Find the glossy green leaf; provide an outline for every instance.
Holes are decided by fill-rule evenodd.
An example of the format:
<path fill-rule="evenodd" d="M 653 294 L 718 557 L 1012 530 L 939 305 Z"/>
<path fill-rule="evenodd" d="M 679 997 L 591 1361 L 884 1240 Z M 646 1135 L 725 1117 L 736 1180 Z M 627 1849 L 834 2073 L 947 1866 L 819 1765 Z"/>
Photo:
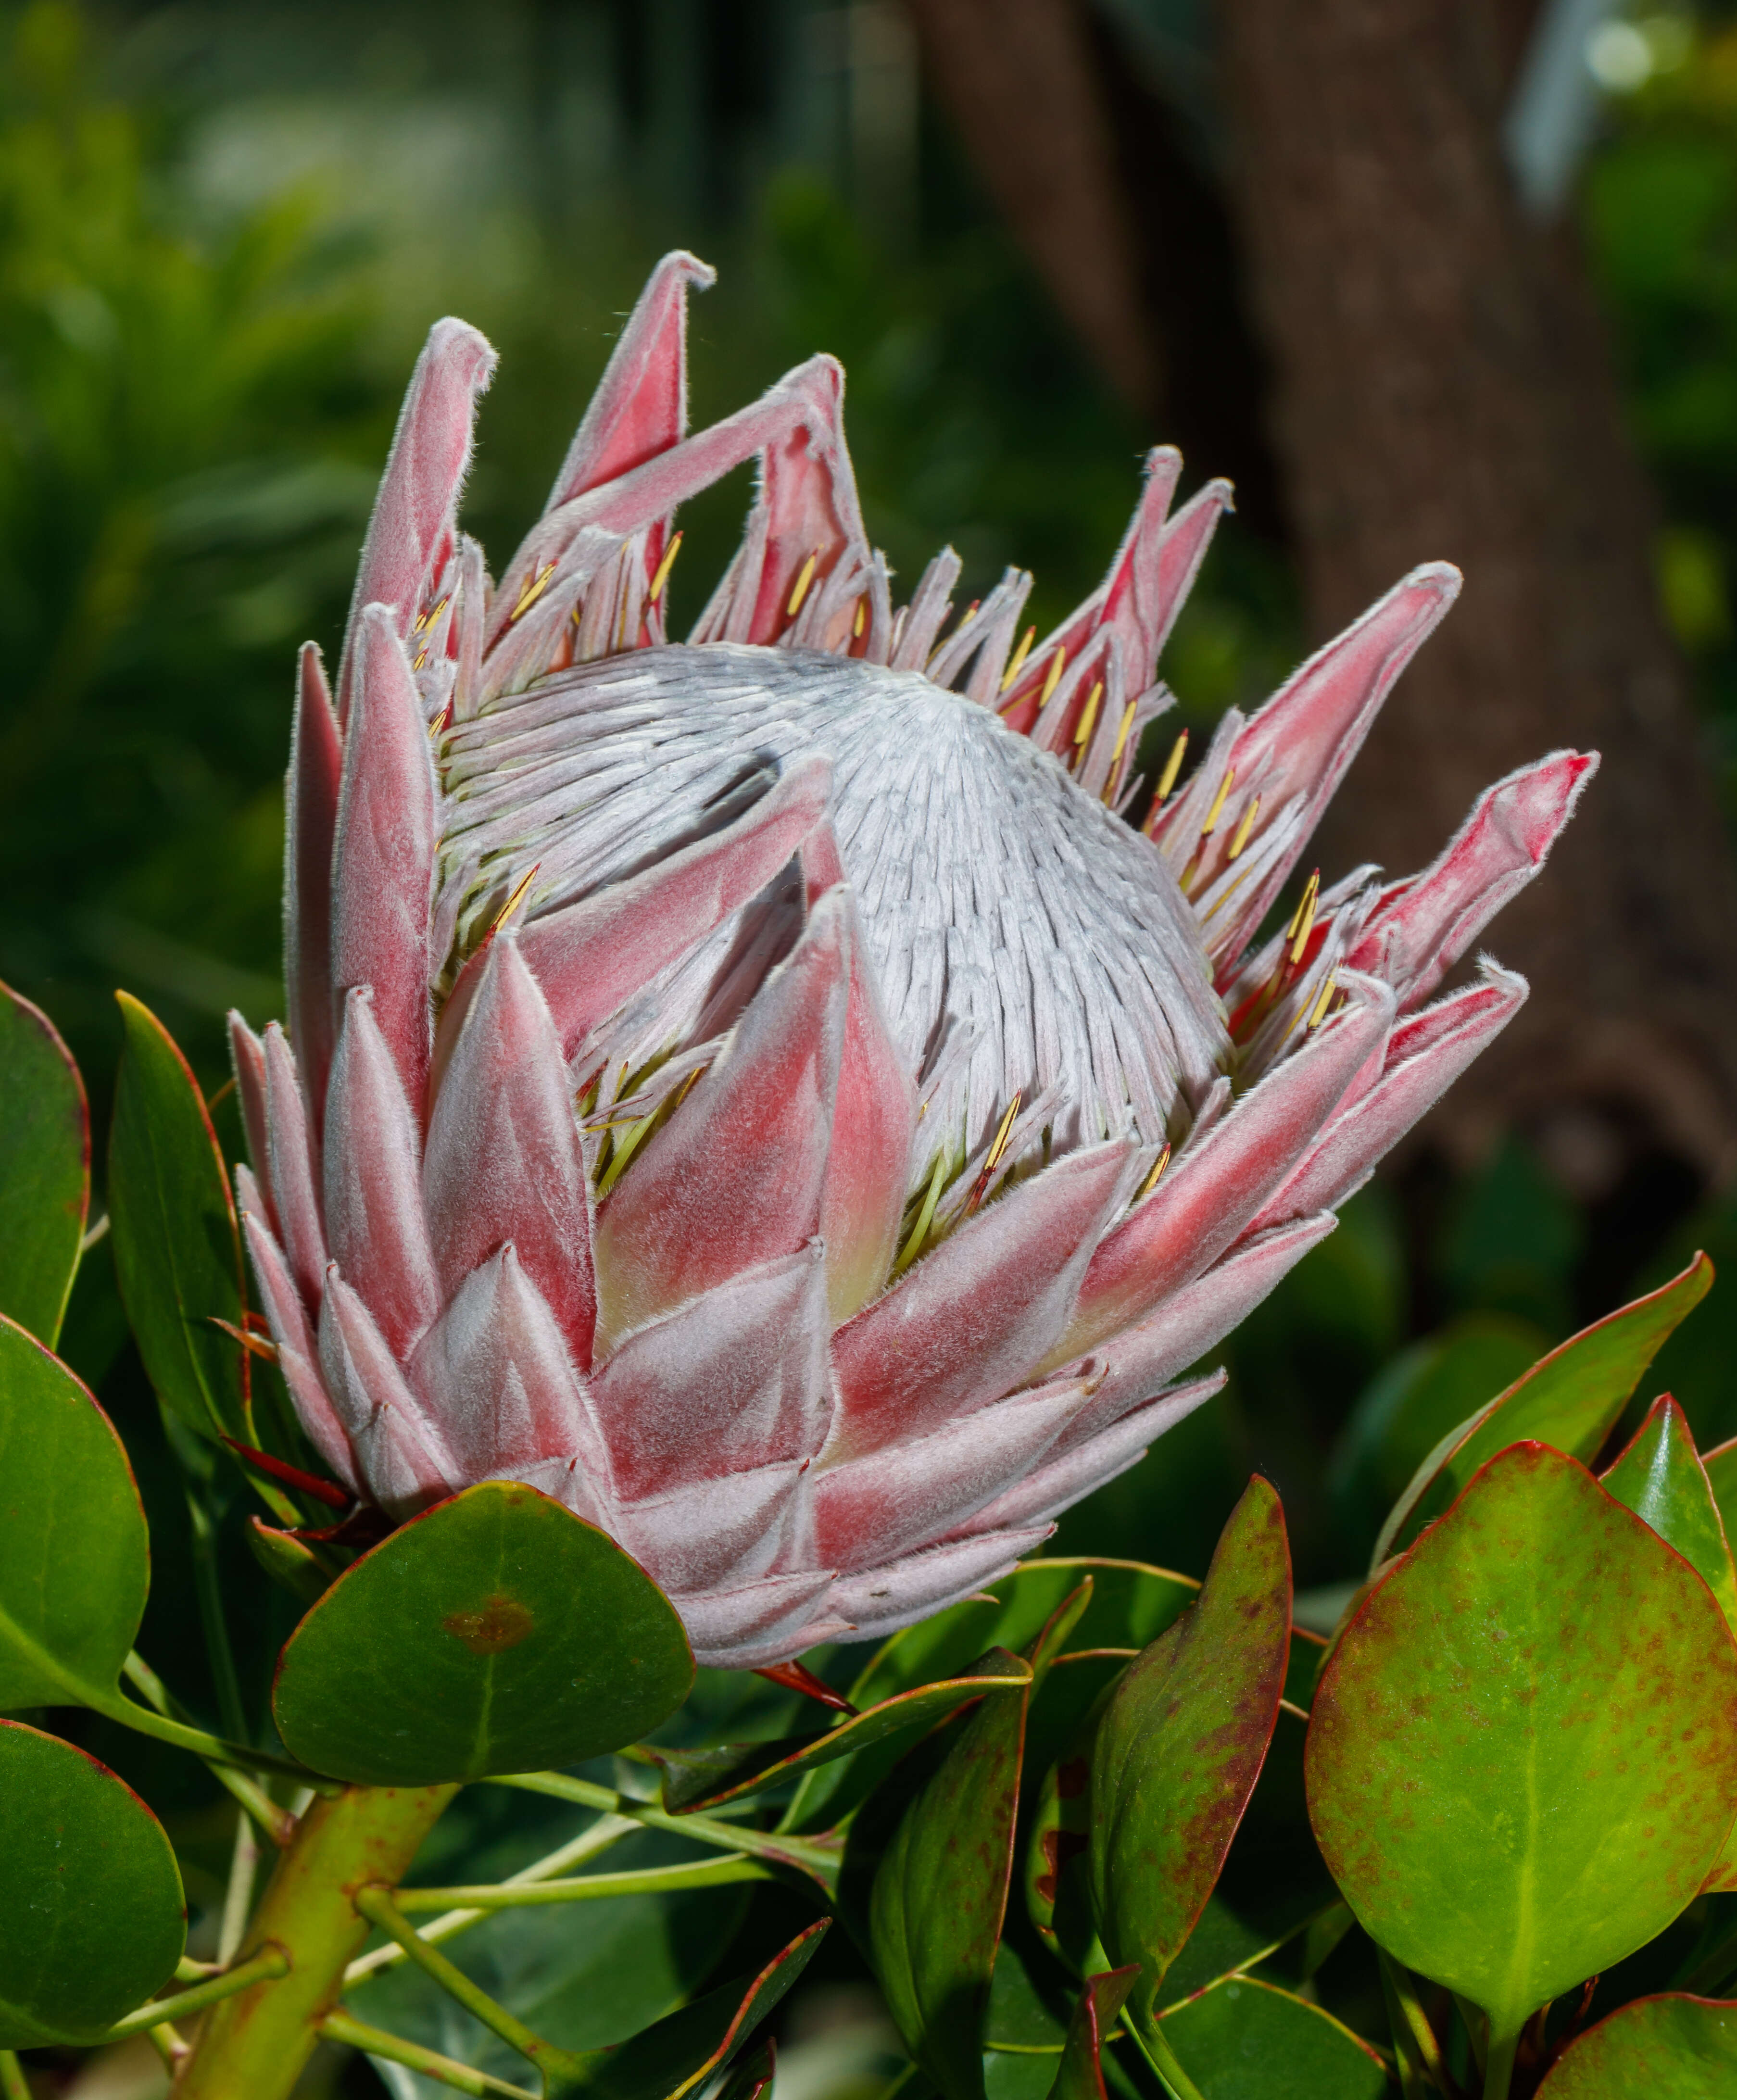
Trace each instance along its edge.
<path fill-rule="evenodd" d="M 20 1326 L 0 1318 L 0 1710 L 39 1705 L 97 1704 L 111 1696 L 143 1616 L 150 1577 L 145 1518 L 125 1449 L 104 1412 L 74 1375 Z"/>
<path fill-rule="evenodd" d="M 1016 1934 L 1003 1936 L 994 1957 L 984 2036 L 986 2050 L 1058 2056 L 1065 2045 L 1068 2023 L 1067 2008 L 1043 1988 L 1060 1982 L 1056 1971 Z"/>
<path fill-rule="evenodd" d="M 267 1525 L 256 1515 L 249 1519 L 247 1532 L 248 1543 L 256 1561 L 272 1581 L 295 1597 L 304 1608 L 322 1595 L 334 1577 L 312 1549 L 288 1530 Z"/>
<path fill-rule="evenodd" d="M 1108 2100 L 1102 2066 L 1102 2049 L 1139 1974 L 1135 1968 L 1128 1967 L 1087 1978 L 1078 1998 L 1051 2094 L 1051 2100 Z"/>
<path fill-rule="evenodd" d="M 1166 1971 L 1202 1912 L 1260 1771 L 1277 1716 L 1288 1660 L 1291 1595 L 1290 1557 L 1281 1506 L 1271 1485 L 1256 1476 L 1227 1522 L 1196 1604 L 1128 1666 L 1109 1696 L 1092 1740 L 1087 1788 L 1087 1877 L 1093 1921 L 1111 1963 L 1142 1966 L 1129 2018 L 1144 2024 Z"/>
<path fill-rule="evenodd" d="M 681 1623 L 668 1600 L 615 1542 L 535 1489 L 499 1480 L 472 1487 L 403 1525 L 349 1568 L 313 1605 L 283 1650 L 272 1705 L 284 1742 L 314 1769 L 359 1784 L 420 1785 L 566 1765 L 617 1749 L 647 1732 L 680 1705 L 692 1683 L 694 1664 Z"/>
<path fill-rule="evenodd" d="M 916 2062 L 949 2100 L 978 2100 L 982 2092 L 981 2044 L 992 1971 L 1006 1905 L 1021 1762 L 1025 1701 L 1023 1696 L 986 1699 L 951 1730 L 937 1766 L 910 1802 L 880 1860 L 868 1902 L 868 1934 L 874 1965 L 889 2012 Z M 976 1674 L 994 1669 L 1029 1686 L 1029 1665 L 1003 1649 L 985 1658 Z"/>
<path fill-rule="evenodd" d="M 680 2100 L 711 2079 L 776 2006 L 807 1967 L 831 1921 L 822 1918 L 785 1946 L 756 1977 L 718 1988 L 618 2047 L 592 2052 L 580 2059 L 575 2071 L 548 2080 L 546 2100 Z"/>
<path fill-rule="evenodd" d="M 1728 1541 L 1737 1538 L 1737 1437 L 1704 1454 L 1703 1463 Z"/>
<path fill-rule="evenodd" d="M 1538 2088 L 1538 2100 L 1711 2100 L 1737 2091 L 1737 2002 L 1672 1994 L 1631 2000 L 1572 2042 Z"/>
<path fill-rule="evenodd" d="M 902 1740 L 938 1723 L 968 1701 L 985 1696 L 1005 1696 L 1021 1688 L 1002 1676 L 969 1676 L 950 1679 L 899 1695 L 840 1723 L 829 1732 L 760 1743 L 735 1744 L 689 1750 L 650 1746 L 648 1754 L 663 1772 L 663 1804 L 672 1813 L 708 1808 L 784 1785 L 810 1770 L 869 1748 Z"/>
<path fill-rule="evenodd" d="M 1713 1267 L 1704 1253 L 1670 1282 L 1570 1338 L 1459 1427 L 1449 1432 L 1423 1462 L 1384 1525 L 1371 1561 L 1372 1568 L 1408 1546 L 1426 1525 L 1444 1512 L 1481 1467 L 1500 1450 L 1520 1441 L 1536 1440 L 1589 1462 L 1594 1458 L 1660 1348 L 1711 1289 Z"/>
<path fill-rule="evenodd" d="M 174 1855 L 160 1823 L 130 1788 L 106 1767 L 64 1741 L 15 1723 L 0 1721 L 0 2048 L 30 2048 L 53 2043 L 88 2043 L 156 1992 L 171 1975 L 185 1946 L 185 1904 Z"/>
<path fill-rule="evenodd" d="M 251 1426 L 246 1352 L 212 1321 L 240 1325 L 245 1300 L 240 1238 L 222 1157 L 196 1082 L 177 1046 L 150 1011 L 125 992 L 118 994 L 126 1035 L 110 1140 L 108 1193 L 119 1286 L 144 1366 L 160 1400 L 179 1423 L 209 1439 L 228 1435 L 251 1446 L 258 1443 Z"/>
<path fill-rule="evenodd" d="M 0 1313 L 15 1320 L 51 1348 L 55 1344 L 77 1269 L 88 1207 L 90 1151 L 88 1111 L 83 1083 L 71 1054 L 46 1017 L 29 1002 L 0 983 Z"/>
<path fill-rule="evenodd" d="M 1536 2008 L 1651 1939 L 1691 1899 L 1722 1846 L 1737 1798 L 1737 1652 L 1708 1589 L 1679 1556 L 1571 1458 L 1539 1444 L 1521 1444 L 1489 1462 L 1453 1507 L 1372 1590 L 1341 1639 L 1316 1690 L 1306 1752 L 1310 1816 L 1327 1864 L 1365 1929 L 1403 1963 L 1484 2007 L 1497 2036 L 1512 2036 Z"/>
<path fill-rule="evenodd" d="M 1381 2100 L 1389 2091 L 1387 2068 L 1378 2053 L 1322 2009 L 1272 1984 L 1245 1976 L 1229 1979 L 1165 2014 L 1159 2032 L 1205 2100 Z"/>
<path fill-rule="evenodd" d="M 760 2100 L 769 2093 L 776 2072 L 776 2048 L 769 2035 L 737 2059 L 716 2094 L 716 2100 Z"/>
<path fill-rule="evenodd" d="M 1711 1487 L 1683 1412 L 1669 1394 L 1658 1399 L 1630 1443 L 1600 1477 L 1604 1488 L 1677 1551 L 1706 1582 L 1732 1630 L 1737 1631 L 1737 1572 Z"/>

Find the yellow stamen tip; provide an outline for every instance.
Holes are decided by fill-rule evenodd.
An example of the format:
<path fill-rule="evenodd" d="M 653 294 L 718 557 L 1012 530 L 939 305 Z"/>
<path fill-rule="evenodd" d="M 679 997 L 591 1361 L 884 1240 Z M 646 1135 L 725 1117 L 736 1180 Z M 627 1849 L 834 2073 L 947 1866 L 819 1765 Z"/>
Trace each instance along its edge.
<path fill-rule="evenodd" d="M 1189 738 L 1189 730 L 1184 728 L 1175 740 L 1157 783 L 1154 798 L 1155 806 L 1162 805 L 1173 789 L 1183 764 Z"/>
<path fill-rule="evenodd" d="M 818 553 L 810 553 L 798 574 L 787 606 L 787 617 L 795 619 L 803 604 L 813 579 L 818 562 Z"/>
<path fill-rule="evenodd" d="M 1325 1016 L 1326 1011 L 1337 988 L 1334 974 L 1329 972 L 1323 984 L 1320 995 L 1311 1012 L 1307 1025 L 1309 1030 L 1312 1030 L 1319 1027 Z"/>
<path fill-rule="evenodd" d="M 1164 1173 L 1171 1156 L 1171 1147 L 1167 1142 L 1140 1187 L 1134 1200 L 1136 1204 L 1150 1194 Z"/>
<path fill-rule="evenodd" d="M 1233 768 L 1227 768 L 1201 830 L 1200 836 L 1203 841 L 1213 834 L 1234 783 L 1235 773 Z"/>
<path fill-rule="evenodd" d="M 648 590 L 647 604 L 655 607 L 663 592 L 683 540 L 683 531 L 678 530 L 672 536 L 662 556 L 653 575 Z"/>
<path fill-rule="evenodd" d="M 1073 739 L 1076 746 L 1082 747 L 1087 744 L 1096 721 L 1096 714 L 1104 689 L 1103 681 L 1099 681 L 1093 685 Z"/>
<path fill-rule="evenodd" d="M 1033 626 L 1027 629 L 1016 646 L 1002 679 L 999 690 L 1004 694 L 1011 688 L 1022 668 L 1036 638 L 1036 628 Z"/>
<path fill-rule="evenodd" d="M 1039 697 L 1039 708 L 1047 704 L 1060 679 L 1066 659 L 1065 646 L 1059 646 L 1054 653 Z"/>
<path fill-rule="evenodd" d="M 1247 844 L 1259 811 L 1261 799 L 1258 794 L 1251 801 L 1239 826 L 1228 852 L 1228 858 L 1232 862 L 1240 856 Z"/>
<path fill-rule="evenodd" d="M 517 883 L 493 922 L 492 931 L 498 931 L 505 926 L 522 904 L 540 871 L 540 862 L 534 865 Z"/>
<path fill-rule="evenodd" d="M 853 637 L 858 639 L 864 633 L 867 619 L 867 602 L 866 598 L 858 598 L 853 624 Z"/>

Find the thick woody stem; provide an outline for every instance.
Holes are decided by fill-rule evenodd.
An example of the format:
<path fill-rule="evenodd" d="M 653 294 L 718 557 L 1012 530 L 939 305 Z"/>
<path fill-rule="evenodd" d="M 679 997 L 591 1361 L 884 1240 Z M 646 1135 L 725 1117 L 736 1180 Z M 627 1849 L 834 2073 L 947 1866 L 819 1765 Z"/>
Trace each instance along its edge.
<path fill-rule="evenodd" d="M 175 2085 L 176 2100 L 287 2100 L 318 2038 L 320 2023 L 337 2006 L 348 1963 L 360 1952 L 371 1928 L 355 1907 L 355 1895 L 370 1885 L 395 1886 L 457 1788 L 447 1785 L 422 1789 L 350 1788 L 335 1798 L 315 1800 L 302 1819 L 248 1931 L 240 1957 L 244 1960 L 271 1947 L 289 1963 L 288 1973 L 231 1996 L 213 2010 Z"/>

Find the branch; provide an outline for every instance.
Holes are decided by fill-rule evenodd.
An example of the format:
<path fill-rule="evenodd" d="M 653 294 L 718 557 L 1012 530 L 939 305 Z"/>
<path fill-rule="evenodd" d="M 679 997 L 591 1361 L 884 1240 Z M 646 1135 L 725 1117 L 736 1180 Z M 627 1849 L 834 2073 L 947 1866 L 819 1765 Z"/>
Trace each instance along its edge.
<path fill-rule="evenodd" d="M 329 2014 L 320 2023 L 319 2031 L 324 2037 L 407 2067 L 462 2092 L 476 2096 L 502 2095 L 511 2100 L 537 2100 L 537 2097 L 523 2088 L 506 2082 L 358 2020 L 341 2010 Z"/>
<path fill-rule="evenodd" d="M 492 1884 L 430 1888 L 400 1888 L 396 1894 L 397 1908 L 408 1914 L 461 1905 L 479 1911 L 646 1894 L 665 1893 L 775 1878 L 770 1868 L 754 1860 L 740 1856 L 665 1867 L 522 1884 Z"/>
<path fill-rule="evenodd" d="M 249 1960 L 222 1975 L 167 1998 L 153 1999 L 116 2023 L 92 2046 L 105 2045 L 206 2008 L 258 1983 L 284 1977 L 291 1968 L 288 1957 L 276 1946 L 267 1946 Z"/>
<path fill-rule="evenodd" d="M 272 1841 L 280 1848 L 287 1846 L 294 1831 L 294 1819 L 276 1804 L 256 1784 L 227 1764 L 206 1757 L 207 1767 Z M 129 1654 L 123 1666 L 124 1674 L 163 1718 L 179 1721 L 185 1716 L 158 1676 L 135 1651 Z M 130 1715 L 139 1711 L 130 1701 L 121 1701 Z"/>

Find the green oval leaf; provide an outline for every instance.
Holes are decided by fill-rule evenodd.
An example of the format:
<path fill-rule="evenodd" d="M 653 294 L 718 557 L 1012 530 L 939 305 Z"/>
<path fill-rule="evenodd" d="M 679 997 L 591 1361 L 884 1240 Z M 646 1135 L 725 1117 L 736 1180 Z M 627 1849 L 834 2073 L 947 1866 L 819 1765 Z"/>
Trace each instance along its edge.
<path fill-rule="evenodd" d="M 912 1798 L 879 1861 L 868 1902 L 868 1944 L 888 2008 L 915 2059 L 949 2100 L 980 2100 L 983 2090 L 981 2049 L 990 1988 L 1010 1877 L 1026 1701 L 1024 1696 L 988 1698 L 947 1732 L 937 1766 Z M 1005 1651 L 996 1651 L 973 1674 L 1001 1673 L 1029 1689 L 1030 1666 Z"/>
<path fill-rule="evenodd" d="M 0 1313 L 14 1319 L 51 1348 L 56 1342 L 77 1270 L 88 1208 L 90 1153 L 88 1110 L 83 1083 L 71 1054 L 46 1015 L 29 1002 L 0 983 Z"/>
<path fill-rule="evenodd" d="M 1259 1476 L 1251 1481 L 1225 1526 L 1196 1604 L 1127 1667 L 1110 1694 L 1091 1744 L 1087 1795 L 1087 1874 L 1092 1920 L 1111 1963 L 1142 1966 L 1129 2018 L 1146 2024 L 1165 1974 L 1204 1908 L 1261 1769 L 1276 1718 L 1289 1659 L 1291 1595 L 1290 1554 L 1280 1498 Z"/>
<path fill-rule="evenodd" d="M 110 1698 L 143 1613 L 149 1580 L 148 1535 L 143 1509 L 124 1446 L 102 1410 L 73 1373 L 21 1326 L 0 1317 L 0 1710 L 60 1704 L 99 1704 Z"/>
<path fill-rule="evenodd" d="M 1218 1984 L 1164 2015 L 1159 2030 L 1205 2100 L 1382 2100 L 1389 2089 L 1387 2070 L 1378 2053 L 1322 2009 L 1271 1984 L 1250 1977 L 1234 1977 Z"/>
<path fill-rule="evenodd" d="M 214 1321 L 241 1325 L 245 1296 L 239 1229 L 216 1136 L 193 1074 L 166 1030 L 141 1003 L 117 992 L 126 1032 L 109 1149 L 108 1191 L 119 1288 L 145 1369 L 159 1399 L 179 1423 L 211 1440 L 227 1436 L 253 1447 L 247 1355 Z"/>
<path fill-rule="evenodd" d="M 1572 2042 L 1538 2087 L 1538 2100 L 1708 2100 L 1708 2096 L 1737 2089 L 1737 2003 L 1674 1994 L 1637 1998 L 1607 2017 Z"/>
<path fill-rule="evenodd" d="M 671 1813 L 708 1808 L 772 1789 L 831 1762 L 925 1731 L 973 1698 L 1003 1695 L 1019 1688 L 1004 1678 L 976 1675 L 950 1679 L 897 1696 L 815 1735 L 686 1750 L 649 1745 L 646 1753 L 662 1770 L 663 1807 Z"/>
<path fill-rule="evenodd" d="M 618 2047 L 586 2053 L 547 2078 L 545 2100 L 683 2100 L 723 2066 L 774 2008 L 804 1971 L 831 1923 L 822 1918 L 792 1940 L 752 1980 L 725 1985 L 692 2002 Z"/>
<path fill-rule="evenodd" d="M 614 1541 L 536 1489 L 516 1483 L 492 1480 L 469 1489 L 404 1524 L 348 1569 L 314 1604 L 284 1648 L 273 1690 L 273 1711 L 284 1744 L 313 1769 L 361 1785 L 424 1785 L 565 1765 L 618 1749 L 655 1727 L 686 1697 L 694 1669 L 681 1624 L 669 1601 Z"/>
<path fill-rule="evenodd" d="M 157 1991 L 172 1974 L 184 1948 L 186 1908 L 174 1855 L 162 1828 L 148 1808 L 107 1767 L 57 1738 L 13 1722 L 0 1721 L 0 2048 L 30 2048 L 55 2043 L 87 2044 Z"/>
<path fill-rule="evenodd" d="M 1423 1462 L 1384 1525 L 1370 1563 L 1372 1570 L 1410 1545 L 1425 1525 L 1443 1513 L 1482 1466 L 1499 1451 L 1520 1441 L 1536 1440 L 1586 1462 L 1594 1458 L 1659 1349 L 1713 1286 L 1713 1264 L 1701 1252 L 1673 1281 L 1570 1338 L 1459 1427 L 1449 1432 Z"/>
<path fill-rule="evenodd" d="M 1683 1412 L 1669 1394 L 1660 1396 L 1631 1442 L 1599 1478 L 1606 1490 L 1638 1515 L 1686 1560 L 1707 1583 L 1730 1628 L 1737 1632 L 1737 1573 L 1713 1493 Z"/>
<path fill-rule="evenodd" d="M 1305 1757 L 1311 1818 L 1327 1864 L 1365 1929 L 1402 1962 L 1483 2006 L 1498 2037 L 1512 2036 L 1535 2009 L 1652 1939 L 1691 1899 L 1722 1848 L 1737 1798 L 1737 1649 L 1707 1588 L 1685 1561 L 1569 1457 L 1530 1442 L 1501 1453 L 1366 1598 L 1329 1661 L 1315 1696 Z"/>
<path fill-rule="evenodd" d="M 1102 2049 L 1136 1979 L 1137 1970 L 1130 1967 L 1087 1978 L 1078 1999 L 1068 2031 L 1050 2100 L 1108 2100 L 1102 2067 Z"/>

